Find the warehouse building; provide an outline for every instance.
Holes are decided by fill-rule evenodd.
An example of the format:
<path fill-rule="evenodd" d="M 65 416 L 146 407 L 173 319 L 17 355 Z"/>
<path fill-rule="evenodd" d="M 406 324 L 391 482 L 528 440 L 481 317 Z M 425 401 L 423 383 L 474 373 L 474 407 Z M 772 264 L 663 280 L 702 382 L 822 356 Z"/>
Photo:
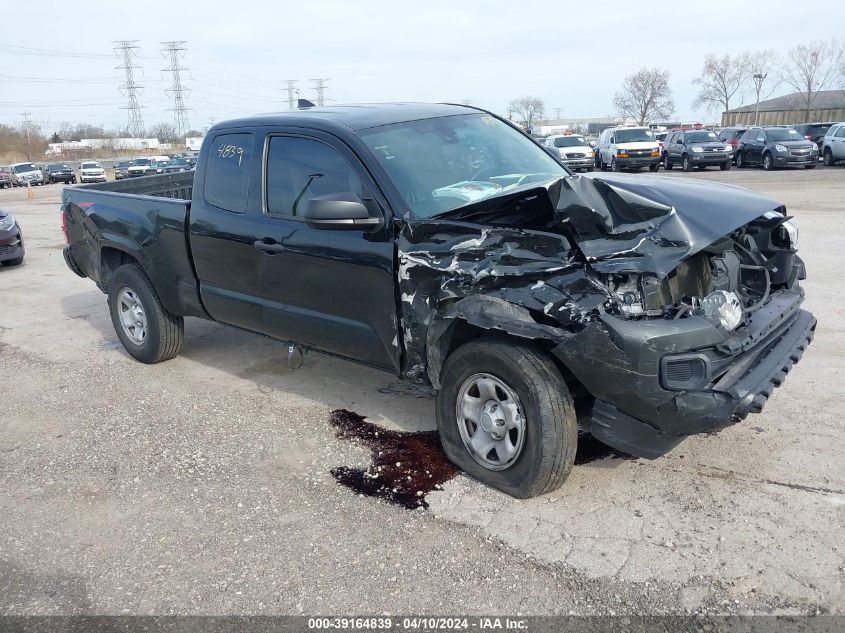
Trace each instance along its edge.
<path fill-rule="evenodd" d="M 819 91 L 812 102 L 812 106 L 808 112 L 802 93 L 798 92 L 759 102 L 759 113 L 756 121 L 757 125 L 788 125 L 824 121 L 845 121 L 845 91 L 841 90 Z M 753 103 L 723 112 L 721 120 L 722 127 L 755 125 L 755 114 L 758 110 L 758 106 Z"/>

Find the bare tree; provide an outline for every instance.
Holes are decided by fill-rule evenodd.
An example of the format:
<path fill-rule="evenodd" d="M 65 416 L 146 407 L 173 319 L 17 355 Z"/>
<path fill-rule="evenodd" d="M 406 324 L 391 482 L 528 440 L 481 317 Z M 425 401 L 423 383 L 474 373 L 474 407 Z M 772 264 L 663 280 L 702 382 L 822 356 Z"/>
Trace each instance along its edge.
<path fill-rule="evenodd" d="M 842 44 L 835 40 L 829 42 L 815 41 L 805 45 L 799 45 L 790 50 L 788 56 L 788 63 L 784 71 L 784 81 L 800 93 L 808 120 L 811 116 L 814 102 L 819 92 L 831 86 L 837 80 L 845 55 L 845 49 Z"/>
<path fill-rule="evenodd" d="M 640 126 L 656 119 L 668 119 L 674 111 L 674 105 L 668 81 L 669 74 L 666 70 L 643 68 L 636 73 L 625 78 L 621 92 L 614 96 L 613 102 L 621 117 L 635 119 Z"/>
<path fill-rule="evenodd" d="M 160 123 L 149 128 L 147 131 L 151 136 L 156 138 L 163 142 L 177 142 L 179 139 L 175 126 L 169 123 Z"/>
<path fill-rule="evenodd" d="M 533 125 L 540 122 L 544 117 L 544 103 L 542 99 L 529 96 L 524 97 L 511 101 L 509 110 L 525 128 L 530 131 Z"/>
<path fill-rule="evenodd" d="M 748 54 L 733 56 L 729 55 L 719 58 L 712 54 L 706 54 L 701 75 L 693 80 L 693 84 L 700 86 L 698 95 L 691 105 L 695 108 L 704 107 L 709 111 L 716 108 L 722 111 L 729 111 L 732 98 L 743 88 L 749 75 L 749 59 Z"/>

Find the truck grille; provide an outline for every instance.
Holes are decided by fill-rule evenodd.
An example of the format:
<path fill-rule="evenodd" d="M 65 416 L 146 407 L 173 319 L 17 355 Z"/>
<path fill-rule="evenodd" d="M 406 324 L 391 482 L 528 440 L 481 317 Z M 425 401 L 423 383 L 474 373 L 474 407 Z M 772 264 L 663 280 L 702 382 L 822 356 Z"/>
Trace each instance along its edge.
<path fill-rule="evenodd" d="M 565 156 L 569 159 L 575 159 L 584 158 L 586 154 L 582 153 L 566 153 Z"/>

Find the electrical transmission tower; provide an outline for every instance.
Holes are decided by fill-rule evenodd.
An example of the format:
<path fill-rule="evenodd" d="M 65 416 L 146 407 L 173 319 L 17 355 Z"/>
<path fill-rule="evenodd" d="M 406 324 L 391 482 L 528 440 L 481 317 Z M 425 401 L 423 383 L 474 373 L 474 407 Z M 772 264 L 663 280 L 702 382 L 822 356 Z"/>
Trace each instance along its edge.
<path fill-rule="evenodd" d="M 188 109 L 185 105 L 184 94 L 187 90 L 182 83 L 182 71 L 190 72 L 187 68 L 181 65 L 180 61 L 187 49 L 183 46 L 185 41 L 162 42 L 161 54 L 170 60 L 170 66 L 162 70 L 162 73 L 171 73 L 172 87 L 165 91 L 173 100 L 174 126 L 175 132 L 178 137 L 182 137 L 190 128 L 187 113 Z"/>
<path fill-rule="evenodd" d="M 136 40 L 125 40 L 123 41 L 115 41 L 115 52 L 122 61 L 122 65 L 116 67 L 116 70 L 123 70 L 125 74 L 125 81 L 120 87 L 121 94 L 127 97 L 127 105 L 121 109 L 128 109 L 128 124 L 127 128 L 130 135 L 134 137 L 143 137 L 144 129 L 141 107 L 138 101 L 138 95 L 144 87 L 136 83 L 135 70 L 142 68 L 133 62 L 139 48 Z"/>
<path fill-rule="evenodd" d="M 290 110 L 296 109 L 296 98 L 295 94 L 299 92 L 295 87 L 297 80 L 285 80 L 286 87 L 288 104 Z"/>
<path fill-rule="evenodd" d="M 315 95 L 315 101 L 317 106 L 323 106 L 325 101 L 325 91 L 326 87 L 325 83 L 330 79 L 326 78 L 318 78 L 316 79 L 310 79 L 314 83 Z"/>

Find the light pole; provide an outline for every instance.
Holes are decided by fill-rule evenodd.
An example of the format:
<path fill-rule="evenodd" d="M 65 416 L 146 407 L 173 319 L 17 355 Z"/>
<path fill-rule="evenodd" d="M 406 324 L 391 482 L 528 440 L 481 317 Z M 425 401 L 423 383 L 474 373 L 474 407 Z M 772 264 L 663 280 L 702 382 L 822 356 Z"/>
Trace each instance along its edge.
<path fill-rule="evenodd" d="M 756 96 L 755 117 L 754 126 L 758 125 L 759 113 L 759 109 L 760 95 L 762 87 L 763 82 L 766 78 L 768 73 L 755 73 L 753 76 L 756 92 Z"/>

